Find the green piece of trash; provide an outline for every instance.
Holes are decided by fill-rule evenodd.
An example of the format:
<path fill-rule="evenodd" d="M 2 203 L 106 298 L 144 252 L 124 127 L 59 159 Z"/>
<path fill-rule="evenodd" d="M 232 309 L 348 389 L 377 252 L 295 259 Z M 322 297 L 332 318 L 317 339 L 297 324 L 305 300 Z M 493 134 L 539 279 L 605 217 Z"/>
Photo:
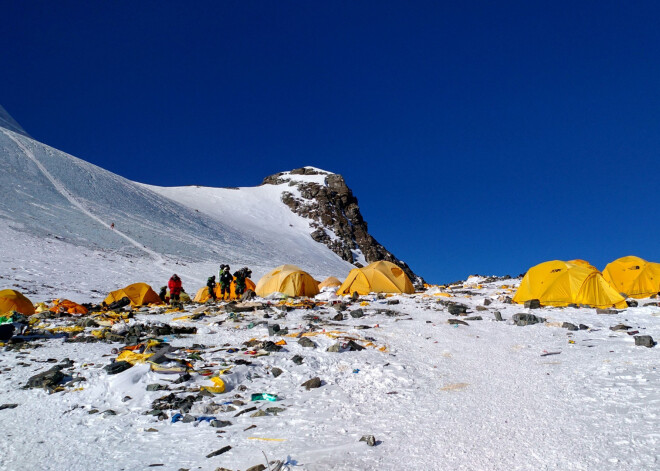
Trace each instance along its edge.
<path fill-rule="evenodd" d="M 256 393 L 251 395 L 251 401 L 255 401 L 264 400 L 275 402 L 278 398 L 277 395 L 273 394 L 265 393 Z"/>

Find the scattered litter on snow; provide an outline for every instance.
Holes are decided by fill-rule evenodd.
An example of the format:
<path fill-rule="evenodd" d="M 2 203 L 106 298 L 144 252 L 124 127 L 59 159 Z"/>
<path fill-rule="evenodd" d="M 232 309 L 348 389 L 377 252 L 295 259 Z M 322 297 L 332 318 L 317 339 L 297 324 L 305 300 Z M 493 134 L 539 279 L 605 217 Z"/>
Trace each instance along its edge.
<path fill-rule="evenodd" d="M 517 315 L 522 307 L 495 300 L 500 285 L 481 280 L 481 289 L 492 302 L 481 313 L 482 321 L 452 325 L 446 322 L 469 318 L 466 314 L 484 305 L 483 298 L 454 293 L 452 305 L 437 304 L 444 299 L 424 293 L 398 298 L 398 305 L 372 295 L 331 305 L 322 297 L 305 301 L 257 299 L 249 304 L 214 302 L 201 311 L 196 304 L 184 305 L 182 312 L 168 312 L 161 308 L 75 315 L 61 312 L 17 318 L 25 335 L 3 342 L 0 367 L 0 416 L 12 425 L 0 447 L 4 465 L 14 469 L 30 461 L 51 463 L 52 469 L 86 469 L 90 459 L 106 467 L 138 468 L 147 463 L 161 463 L 168 469 L 191 468 L 212 460 L 211 468 L 248 469 L 264 444 L 285 469 L 386 469 L 404 454 L 410 467 L 420 469 L 456 469 L 467 464 L 473 469 L 539 469 L 551 462 L 563 470 L 582 465 L 602 469 L 629 467 L 652 469 L 657 452 L 655 426 L 647 418 L 660 407 L 656 350 L 644 337 L 660 336 L 658 306 L 636 307 L 621 311 L 614 319 L 587 308 L 540 308 L 541 316 Z M 589 442 L 590 458 L 583 457 L 584 439 L 598 429 L 601 439 Z M 59 423 L 44 442 L 39 423 Z M 359 438 L 374 446 L 372 454 L 355 447 Z M 522 454 L 514 434 L 534 446 Z M 441 462 L 422 450 L 443 449 Z M 335 320 L 337 314 L 359 311 L 363 314 Z M 511 323 L 497 322 L 493 312 L 502 313 Z M 182 436 L 199 446 L 180 447 Z M 562 361 L 546 362 L 544 357 L 561 355 Z M 177 449 L 164 460 L 159 450 Z M 135 431 L 151 432 L 136 441 Z M 363 435 L 365 426 L 374 435 Z"/>

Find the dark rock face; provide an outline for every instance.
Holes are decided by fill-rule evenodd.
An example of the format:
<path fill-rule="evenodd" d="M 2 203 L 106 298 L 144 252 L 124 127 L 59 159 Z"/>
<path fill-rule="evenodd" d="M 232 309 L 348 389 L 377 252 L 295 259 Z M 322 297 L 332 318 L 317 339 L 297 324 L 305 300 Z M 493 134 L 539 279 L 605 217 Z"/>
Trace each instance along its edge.
<path fill-rule="evenodd" d="M 403 269 L 414 284 L 421 286 L 425 281 L 415 274 L 406 263 L 400 260 L 374 239 L 368 232 L 367 224 L 361 215 L 357 200 L 341 175 L 323 172 L 309 167 L 305 167 L 288 172 L 293 175 L 325 175 L 325 185 L 311 182 L 294 182 L 287 173 L 279 173 L 265 178 L 262 184 L 266 184 L 295 186 L 300 192 L 301 197 L 294 196 L 293 192 L 283 192 L 282 200 L 294 213 L 311 220 L 310 226 L 313 230 L 311 237 L 316 241 L 324 244 L 343 259 L 351 263 L 357 263 L 352 250 L 360 250 L 369 263 L 382 260 L 393 262 Z M 334 240 L 325 229 L 332 231 L 338 237 Z"/>

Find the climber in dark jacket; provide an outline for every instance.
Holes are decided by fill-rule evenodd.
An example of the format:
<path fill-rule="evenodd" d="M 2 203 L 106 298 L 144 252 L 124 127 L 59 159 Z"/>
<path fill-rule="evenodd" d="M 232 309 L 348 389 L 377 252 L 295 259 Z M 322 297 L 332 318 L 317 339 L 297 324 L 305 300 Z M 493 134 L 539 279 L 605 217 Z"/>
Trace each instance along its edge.
<path fill-rule="evenodd" d="M 251 276 L 251 271 L 247 267 L 243 267 L 243 268 L 234 273 L 235 281 L 235 293 L 237 298 L 241 297 L 244 293 L 246 289 L 246 279 Z"/>
<path fill-rule="evenodd" d="M 166 303 L 169 301 L 169 297 L 167 295 L 167 286 L 162 286 L 159 293 L 159 298 L 160 298 L 162 302 Z"/>
<path fill-rule="evenodd" d="M 217 300 L 216 294 L 215 293 L 216 285 L 215 276 L 212 276 L 208 278 L 207 283 L 208 291 L 209 295 L 214 302 Z"/>
<path fill-rule="evenodd" d="M 221 289 L 221 294 L 223 301 L 225 298 L 225 292 L 228 300 L 231 296 L 230 288 L 233 278 L 231 274 L 229 265 L 224 265 L 220 272 L 220 276 L 219 280 Z"/>

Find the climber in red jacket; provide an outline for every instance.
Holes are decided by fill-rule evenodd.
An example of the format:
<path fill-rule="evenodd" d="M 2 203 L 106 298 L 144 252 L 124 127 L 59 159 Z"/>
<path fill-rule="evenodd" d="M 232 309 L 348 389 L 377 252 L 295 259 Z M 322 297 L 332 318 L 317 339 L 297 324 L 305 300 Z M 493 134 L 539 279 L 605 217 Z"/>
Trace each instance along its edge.
<path fill-rule="evenodd" d="M 182 290 L 182 282 L 178 275 L 174 274 L 170 279 L 168 283 L 168 287 L 170 292 L 170 304 L 173 304 L 174 302 L 179 303 L 180 301 L 180 294 Z"/>

